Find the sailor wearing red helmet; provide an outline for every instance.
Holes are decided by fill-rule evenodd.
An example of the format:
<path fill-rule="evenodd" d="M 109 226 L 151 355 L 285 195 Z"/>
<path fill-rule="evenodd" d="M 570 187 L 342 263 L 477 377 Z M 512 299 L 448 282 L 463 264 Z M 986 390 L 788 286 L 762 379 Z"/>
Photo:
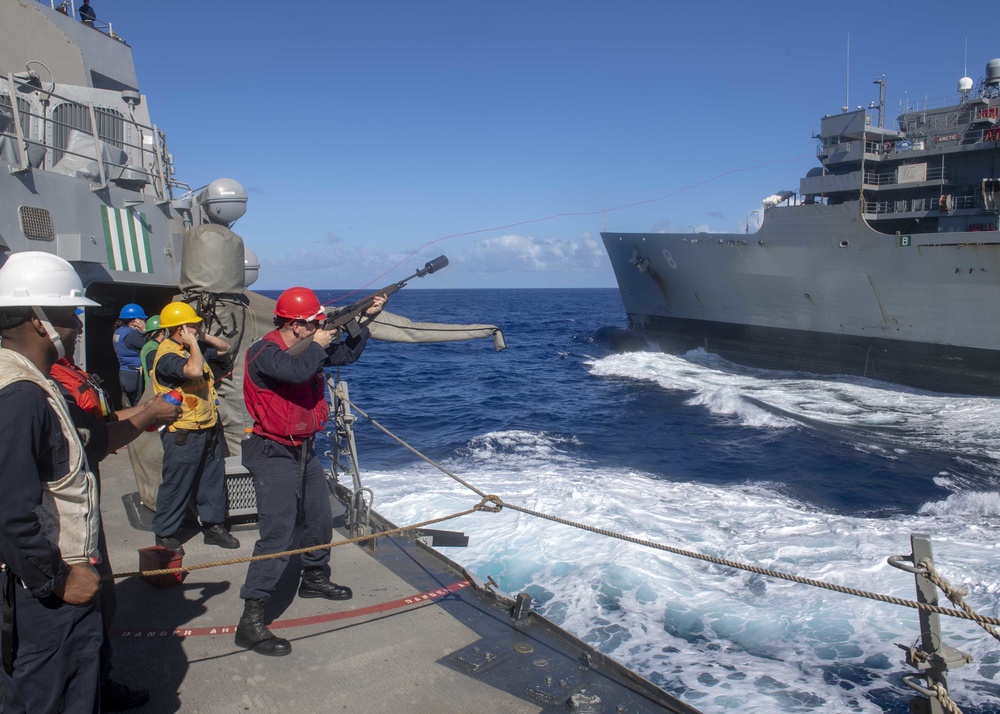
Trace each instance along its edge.
<path fill-rule="evenodd" d="M 332 542 L 332 512 L 324 473 L 314 451 L 313 437 L 325 427 L 329 413 L 323 375 L 324 367 L 348 365 L 359 359 L 370 335 L 366 326 L 355 336 L 337 342 L 338 331 L 321 329 L 326 315 L 315 293 L 304 287 L 292 287 L 280 295 L 275 308 L 275 329 L 247 350 L 243 393 L 253 423 L 252 435 L 243 443 L 242 462 L 253 478 L 259 517 L 259 538 L 254 547 L 254 556 L 281 552 L 297 546 L 292 542 L 298 512 L 302 508 L 301 547 L 307 547 Z M 290 654 L 290 642 L 273 635 L 264 624 L 264 608 L 287 564 L 287 558 L 251 561 L 240 595 L 246 604 L 234 638 L 237 645 L 271 657 Z M 330 582 L 329 548 L 302 554 L 303 571 L 298 596 L 345 600 L 353 597 L 350 588 Z M 365 314 L 372 318 L 381 311 L 387 297 L 379 295 Z M 298 354 L 288 354 L 288 349 L 312 338 L 312 342 Z"/>

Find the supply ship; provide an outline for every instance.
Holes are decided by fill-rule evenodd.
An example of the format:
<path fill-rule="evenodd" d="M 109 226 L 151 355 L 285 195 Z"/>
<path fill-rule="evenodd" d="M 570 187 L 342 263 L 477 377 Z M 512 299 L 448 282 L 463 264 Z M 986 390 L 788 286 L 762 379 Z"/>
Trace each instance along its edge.
<path fill-rule="evenodd" d="M 102 517 L 108 536 L 110 559 L 118 574 L 114 676 L 151 692 L 145 712 L 315 711 L 392 712 L 691 712 L 695 710 L 534 612 L 527 594 L 509 598 L 427 545 L 462 545 L 462 534 L 416 528 L 372 538 L 395 528 L 370 507 L 374 493 L 361 483 L 349 427 L 354 419 L 341 401 L 325 447 L 333 450 L 329 474 L 340 535 L 360 537 L 363 544 L 334 548 L 333 567 L 350 581 L 355 599 L 340 603 L 294 598 L 297 568 L 293 565 L 271 600 L 266 617 L 296 648 L 289 658 L 265 658 L 235 646 L 233 636 L 243 603 L 238 596 L 247 561 L 216 563 L 196 574 L 131 575 L 154 540 L 150 529 L 163 451 L 157 433 L 148 433 L 102 463 Z M 0 0 L 0 261 L 19 251 L 44 251 L 65 257 L 81 276 L 87 296 L 101 305 L 86 309 L 78 362 L 117 395 L 118 379 L 111 338 L 115 320 L 125 303 L 138 303 L 152 313 L 179 298 L 198 310 L 209 330 L 229 341 L 237 355 L 271 328 L 274 301 L 247 290 L 259 271 L 256 256 L 230 227 L 247 211 L 247 195 L 238 181 L 222 177 L 196 189 L 178 180 L 164 132 L 152 122 L 147 99 L 140 91 L 128 42 L 106 21 L 81 22 L 72 1 Z M 242 402 L 242 358 L 219 378 L 220 416 L 226 432 L 228 520 L 242 544 L 232 556 L 249 558 L 256 536 L 256 506 L 252 483 L 240 464 L 240 444 L 248 425 Z M 418 340 L 392 331 L 434 335 L 434 323 L 416 323 L 382 313 L 393 325 L 372 324 L 372 339 Z M 442 326 L 448 340 L 499 336 L 495 326 Z M 199 538 L 187 543 L 186 566 L 218 558 Z M 331 401 L 347 387 L 329 378 Z M 198 530 L 195 525 L 180 535 L 186 541 Z"/>
<path fill-rule="evenodd" d="M 759 230 L 751 233 L 602 233 L 627 312 L 630 331 L 672 353 L 700 348 L 742 365 L 826 374 L 854 375 L 933 391 L 988 396 L 1000 396 L 1000 318 L 992 306 L 1000 302 L 1000 235 L 998 228 L 1000 181 L 1000 58 L 988 61 L 983 79 L 960 78 L 954 98 L 903 105 L 893 126 L 885 126 L 885 79 L 875 80 L 881 90 L 877 106 L 823 116 L 816 150 L 820 164 L 800 179 L 798 191 L 781 191 L 763 200 Z"/>

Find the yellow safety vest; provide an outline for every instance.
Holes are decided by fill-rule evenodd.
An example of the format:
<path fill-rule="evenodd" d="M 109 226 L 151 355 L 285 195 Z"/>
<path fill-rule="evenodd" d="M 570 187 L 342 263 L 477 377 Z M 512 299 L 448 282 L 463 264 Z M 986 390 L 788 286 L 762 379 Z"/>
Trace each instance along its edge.
<path fill-rule="evenodd" d="M 203 377 L 186 381 L 178 388 L 184 395 L 181 417 L 166 428 L 173 433 L 179 429 L 200 430 L 215 426 L 217 419 L 217 396 L 211 372 L 206 360 Z M 159 344 L 155 357 L 151 377 L 156 396 L 167 394 L 172 388 L 159 383 L 157 373 L 157 365 L 164 355 L 173 354 L 181 357 L 186 361 L 191 356 L 185 347 L 169 337 Z"/>

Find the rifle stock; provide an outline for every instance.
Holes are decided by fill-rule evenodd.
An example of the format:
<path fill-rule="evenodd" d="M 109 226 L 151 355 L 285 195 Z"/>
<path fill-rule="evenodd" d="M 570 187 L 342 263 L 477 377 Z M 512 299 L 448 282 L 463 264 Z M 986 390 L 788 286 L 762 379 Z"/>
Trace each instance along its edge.
<path fill-rule="evenodd" d="M 411 276 L 378 290 L 351 304 L 328 313 L 321 329 L 328 330 L 341 329 L 345 331 L 352 337 L 356 337 L 360 333 L 362 325 L 357 321 L 363 318 L 364 312 L 371 307 L 376 297 L 382 295 L 389 297 L 405 287 L 408 282 L 415 278 L 420 278 L 438 271 L 447 266 L 449 262 L 446 256 L 442 255 L 426 263 L 424 268 L 418 270 Z M 295 355 L 304 351 L 313 340 L 311 336 L 287 349 L 287 353 Z"/>

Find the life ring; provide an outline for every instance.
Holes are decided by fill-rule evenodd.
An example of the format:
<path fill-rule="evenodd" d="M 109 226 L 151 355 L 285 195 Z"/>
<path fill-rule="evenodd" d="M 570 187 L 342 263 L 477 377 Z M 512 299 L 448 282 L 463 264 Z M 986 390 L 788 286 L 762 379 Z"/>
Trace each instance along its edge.
<path fill-rule="evenodd" d="M 893 142 L 889 141 L 891 142 L 886 142 L 883 144 L 884 152 L 888 154 L 892 152 L 893 148 Z"/>

